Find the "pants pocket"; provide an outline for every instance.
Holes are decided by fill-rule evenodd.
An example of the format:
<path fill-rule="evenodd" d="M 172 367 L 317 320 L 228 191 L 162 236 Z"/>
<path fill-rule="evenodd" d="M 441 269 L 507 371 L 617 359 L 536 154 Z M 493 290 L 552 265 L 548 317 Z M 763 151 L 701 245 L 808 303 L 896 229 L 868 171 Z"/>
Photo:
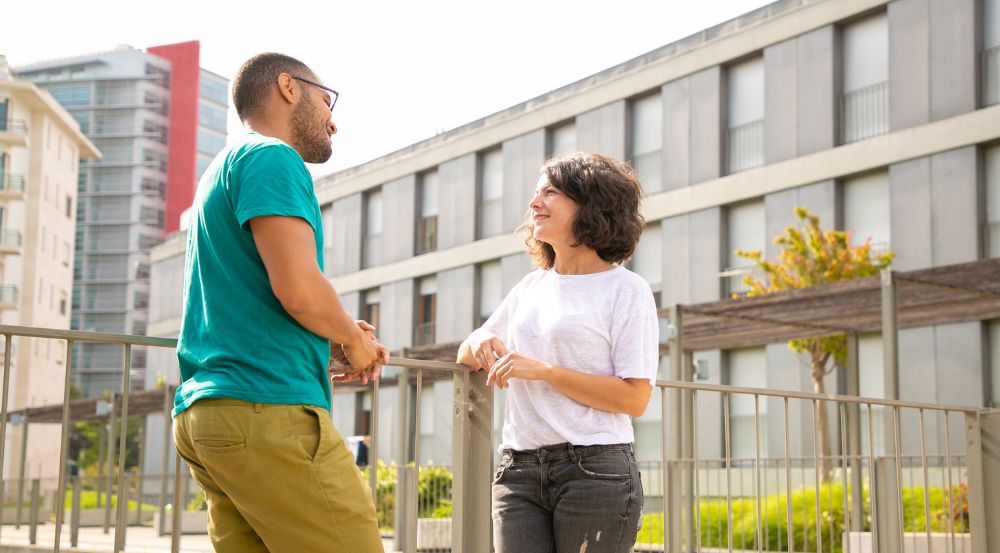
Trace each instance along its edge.
<path fill-rule="evenodd" d="M 298 446 L 302 454 L 310 461 L 314 461 L 318 455 L 321 439 L 321 432 L 319 414 L 314 410 L 306 406 L 290 406 L 287 410 L 289 435 Z"/>
<path fill-rule="evenodd" d="M 627 480 L 631 478 L 631 470 L 630 461 L 624 452 L 620 451 L 609 450 L 585 454 L 579 457 L 576 466 L 588 477 L 600 480 Z"/>

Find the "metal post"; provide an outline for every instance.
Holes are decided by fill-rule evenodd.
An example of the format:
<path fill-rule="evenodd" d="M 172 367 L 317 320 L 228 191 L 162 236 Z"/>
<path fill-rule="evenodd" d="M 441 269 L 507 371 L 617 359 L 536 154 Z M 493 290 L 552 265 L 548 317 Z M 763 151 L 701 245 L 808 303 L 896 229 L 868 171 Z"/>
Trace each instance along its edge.
<path fill-rule="evenodd" d="M 73 340 L 67 340 L 66 362 L 65 366 L 62 420 L 58 486 L 56 498 L 65 498 L 68 447 L 70 427 L 70 402 Z M 61 542 L 61 533 L 64 516 L 64 508 L 57 508 L 53 551 L 59 553 Z M 64 500 L 60 499 L 60 506 Z"/>
<path fill-rule="evenodd" d="M 29 522 L 29 543 L 34 546 L 37 542 L 37 528 L 39 521 L 40 495 L 40 479 L 34 479 L 31 484 Z M 57 509 L 57 511 L 62 509 Z"/>
<path fill-rule="evenodd" d="M 968 502 L 972 548 L 972 553 L 983 553 L 1000 550 L 1000 525 L 995 523 L 1000 517 L 1000 412 L 980 412 L 979 414 L 967 413 L 965 417 L 967 463 L 968 471 Z"/>
<path fill-rule="evenodd" d="M 409 391 L 409 381 L 406 369 L 400 368 L 397 380 L 398 384 L 397 421 L 397 489 L 395 509 L 394 534 L 396 551 L 409 552 L 416 548 L 416 536 L 409 533 L 410 526 L 407 522 L 411 516 L 415 518 L 417 513 L 409 513 L 412 503 L 409 497 L 411 492 L 410 473 L 408 466 L 410 460 L 409 421 L 408 415 L 410 410 Z"/>
<path fill-rule="evenodd" d="M 17 500 L 15 528 L 20 528 L 21 520 L 21 514 L 24 492 L 26 473 L 26 466 L 27 446 L 29 427 L 29 417 L 26 410 L 23 416 L 23 424 L 20 455 L 20 462 L 18 470 L 18 496 Z"/>
<path fill-rule="evenodd" d="M 0 398 L 0 470 L 4 465 L 4 453 L 6 441 L 6 435 L 8 416 L 9 387 L 11 362 L 12 337 L 9 333 L 4 336 L 4 362 L 2 392 L 2 398 Z M 3 497 L 4 488 L 2 474 L 0 474 L 0 498 Z M 3 509 L 0 505 L 0 528 L 2 528 L 3 517 Z"/>
<path fill-rule="evenodd" d="M 900 484 L 896 467 L 896 461 L 894 457 L 879 457 L 876 461 L 874 475 L 878 499 L 876 503 L 878 527 L 876 551 L 888 553 L 902 552 L 902 543 L 900 539 L 902 533 L 901 518 L 897 503 L 900 493 Z"/>
<path fill-rule="evenodd" d="M 493 471 L 493 388 L 486 385 L 486 371 L 471 373 L 464 371 L 454 373 L 453 442 L 454 460 L 452 553 L 476 553 L 490 550 L 492 541 L 491 508 L 491 478 Z"/>
<path fill-rule="evenodd" d="M 898 373 L 898 319 L 897 288 L 890 269 L 883 269 L 881 275 L 882 338 L 884 359 L 883 361 L 885 398 L 890 399 L 899 399 Z M 887 454 L 894 453 L 895 444 L 889 439 L 886 439 Z M 885 436 L 892 436 L 892 428 L 888 420 L 884 428 Z"/>
<path fill-rule="evenodd" d="M 166 515 L 167 482 L 170 472 L 168 467 L 169 459 L 169 453 L 171 449 L 172 427 L 171 413 L 172 399 L 169 385 L 164 382 L 163 406 L 164 428 L 164 435 L 161 470 L 162 474 L 161 479 L 159 503 L 159 515 L 157 533 L 160 537 L 166 535 Z"/>
<path fill-rule="evenodd" d="M 118 553 L 124 548 L 128 490 L 128 482 L 126 478 L 127 431 L 128 417 L 128 402 L 130 387 L 131 344 L 125 343 L 123 351 L 122 404 L 121 408 L 119 429 L 118 464 L 117 485 L 118 497 L 115 526 L 114 553 Z"/>
<path fill-rule="evenodd" d="M 79 541 L 80 516 L 81 512 L 81 504 L 82 484 L 81 477 L 78 475 L 73 478 L 73 495 L 71 504 L 70 527 L 70 544 L 72 548 L 77 548 Z"/>
<path fill-rule="evenodd" d="M 672 553 L 681 552 L 683 531 L 681 518 L 683 507 L 681 496 L 683 487 L 682 475 L 678 473 L 676 464 L 673 462 L 682 458 L 685 443 L 684 436 L 685 422 L 683 416 L 682 389 L 672 389 L 669 395 L 672 407 L 671 427 L 672 441 L 669 459 L 665 458 L 663 462 L 671 466 L 668 472 L 667 495 L 664 499 L 665 515 L 665 527 L 667 531 L 667 539 Z M 670 358 L 670 380 L 679 381 L 684 379 L 684 365 L 685 359 L 682 338 L 682 316 L 680 306 L 675 304 L 669 308 L 669 322 L 673 329 L 669 350 Z"/>
<path fill-rule="evenodd" d="M 860 405 L 856 403 L 847 403 L 846 407 L 847 423 L 847 451 L 849 462 L 850 518 L 850 527 L 859 532 L 863 528 L 863 511 L 862 474 L 860 460 L 861 427 L 860 418 Z M 845 366 L 847 385 L 847 395 L 860 396 L 859 353 L 858 334 L 849 332 L 846 337 L 847 345 L 847 361 Z M 843 468 L 848 471 L 848 465 Z M 845 485 L 849 482 L 845 478 Z"/>
<path fill-rule="evenodd" d="M 111 514 L 113 489 L 112 478 L 113 459 L 115 452 L 115 447 L 114 443 L 116 411 L 115 402 L 116 394 L 112 393 L 108 420 L 107 449 L 105 470 L 104 474 L 105 494 L 104 515 L 102 529 L 104 534 L 109 534 L 111 523 Z"/>
<path fill-rule="evenodd" d="M 186 493 L 182 496 L 182 484 L 181 480 L 185 477 L 182 473 L 182 461 L 180 455 L 175 453 L 174 481 L 173 500 L 173 507 L 171 527 L 171 553 L 179 553 L 180 541 L 181 511 L 184 507 L 183 503 L 186 498 Z"/>
<path fill-rule="evenodd" d="M 378 458 L 378 446 L 380 442 L 379 438 L 378 417 L 380 386 L 380 379 L 375 379 L 372 384 L 372 391 L 371 408 L 369 420 L 369 434 L 371 438 L 369 450 L 369 484 L 373 502 L 377 507 L 377 480 Z"/>
<path fill-rule="evenodd" d="M 681 451 L 681 457 L 683 461 L 682 467 L 690 470 L 686 477 L 682 476 L 685 482 L 683 508 L 683 512 L 688 519 L 695 514 L 695 502 L 694 483 L 697 473 L 697 469 L 693 462 L 694 424 L 695 414 L 692 409 L 692 390 L 682 390 L 681 405 L 683 416 L 683 435 Z M 688 351 L 683 353 L 682 378 L 685 382 L 694 382 L 694 365 L 693 352 Z M 692 521 L 688 520 L 685 526 L 686 548 L 690 551 L 695 541 L 694 530 L 695 526 Z"/>

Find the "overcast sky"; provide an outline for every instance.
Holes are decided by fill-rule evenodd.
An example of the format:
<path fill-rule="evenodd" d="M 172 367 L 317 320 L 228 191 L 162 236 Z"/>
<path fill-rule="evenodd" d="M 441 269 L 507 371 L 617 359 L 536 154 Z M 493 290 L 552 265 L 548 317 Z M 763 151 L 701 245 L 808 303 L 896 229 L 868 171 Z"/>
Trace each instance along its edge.
<path fill-rule="evenodd" d="M 356 165 L 563 86 L 698 31 L 769 3 L 761 0 L 712 0 L 697 2 L 674 0 L 511 0 L 490 3 L 462 0 L 320 2 L 309 0 L 278 2 L 225 2 L 178 0 L 154 3 L 133 0 L 7 2 L 3 10 L 5 23 L 0 38 L 0 51 L 14 67 L 36 61 L 110 49 L 124 43 L 140 48 L 191 40 L 201 41 L 201 65 L 229 79 L 244 59 L 263 51 L 279 51 L 296 57 L 312 67 L 324 82 L 342 92 L 333 119 L 341 131 L 334 137 L 334 155 L 329 163 L 312 168 L 317 175 Z M 230 133 L 239 132 L 240 124 L 230 109 Z"/>

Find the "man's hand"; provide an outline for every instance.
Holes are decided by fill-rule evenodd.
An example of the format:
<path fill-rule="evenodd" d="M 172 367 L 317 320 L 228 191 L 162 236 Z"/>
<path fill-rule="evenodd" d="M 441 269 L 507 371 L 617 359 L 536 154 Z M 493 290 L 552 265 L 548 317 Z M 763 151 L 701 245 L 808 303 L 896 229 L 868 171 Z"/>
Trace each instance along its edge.
<path fill-rule="evenodd" d="M 352 360 L 349 352 L 351 348 L 344 345 L 331 342 L 330 347 L 330 361 L 328 365 L 328 371 L 333 382 L 348 382 L 361 379 L 362 384 L 367 384 L 369 380 L 373 380 L 379 378 L 382 366 L 389 362 L 389 352 L 387 347 L 377 341 L 374 335 L 375 327 L 363 320 L 357 320 L 356 324 L 363 333 L 362 345 L 367 345 L 374 343 L 376 354 L 376 360 L 359 370 Z"/>

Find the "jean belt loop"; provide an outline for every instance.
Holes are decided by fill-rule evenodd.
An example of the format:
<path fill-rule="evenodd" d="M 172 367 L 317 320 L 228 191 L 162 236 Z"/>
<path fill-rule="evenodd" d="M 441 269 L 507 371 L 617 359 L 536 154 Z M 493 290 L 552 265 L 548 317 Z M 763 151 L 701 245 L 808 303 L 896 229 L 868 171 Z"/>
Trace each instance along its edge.
<path fill-rule="evenodd" d="M 575 447 L 572 443 L 567 443 L 566 449 L 569 457 L 572 461 L 576 461 L 577 460 L 577 456 L 576 452 Z"/>
<path fill-rule="evenodd" d="M 262 412 L 262 404 L 260 403 L 255 403 L 253 404 L 254 410 L 254 412 L 258 414 Z"/>

